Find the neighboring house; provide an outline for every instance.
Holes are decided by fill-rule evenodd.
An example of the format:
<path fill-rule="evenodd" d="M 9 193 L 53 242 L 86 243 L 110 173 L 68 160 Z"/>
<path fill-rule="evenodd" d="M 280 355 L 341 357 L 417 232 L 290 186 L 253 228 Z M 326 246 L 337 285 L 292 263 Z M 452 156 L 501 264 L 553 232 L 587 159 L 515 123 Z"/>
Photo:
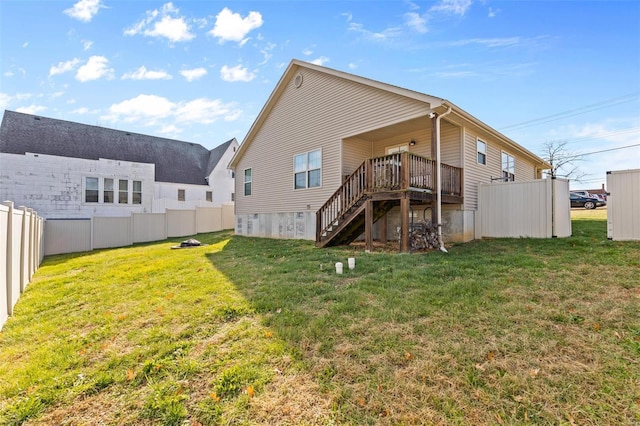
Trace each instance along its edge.
<path fill-rule="evenodd" d="M 474 214 L 478 206 L 478 185 L 496 180 L 509 181 L 540 179 L 543 170 L 551 168 L 548 163 L 447 100 L 294 59 L 289 65 L 229 165 L 236 173 L 236 234 L 268 237 L 313 239 L 320 246 L 350 243 L 364 232 L 367 247 L 372 247 L 372 239 L 376 237 L 384 241 L 401 235 L 406 243 L 411 222 L 424 218 L 440 225 L 447 241 L 467 241 L 474 238 Z"/>
<path fill-rule="evenodd" d="M 233 172 L 226 167 L 239 145 L 233 138 L 210 151 L 198 144 L 138 134 L 10 111 L 5 111 L 0 130 L 0 200 L 11 200 L 18 206 L 22 205 L 32 208 L 45 218 L 88 218 L 94 216 L 128 216 L 132 213 L 148 213 L 163 212 L 167 209 L 192 209 L 198 206 L 211 206 L 233 201 L 234 181 Z"/>

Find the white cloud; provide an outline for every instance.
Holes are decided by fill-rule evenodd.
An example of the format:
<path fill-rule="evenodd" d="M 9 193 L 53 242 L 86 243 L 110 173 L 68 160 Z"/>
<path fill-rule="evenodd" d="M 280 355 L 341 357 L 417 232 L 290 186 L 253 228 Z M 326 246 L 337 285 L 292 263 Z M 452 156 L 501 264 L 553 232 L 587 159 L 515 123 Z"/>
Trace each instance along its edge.
<path fill-rule="evenodd" d="M 426 33 L 428 30 L 426 25 L 427 19 L 419 14 L 414 12 L 410 12 L 405 14 L 405 20 L 408 27 L 415 31 L 419 33 Z"/>
<path fill-rule="evenodd" d="M 54 75 L 61 74 L 74 70 L 81 63 L 81 59 L 75 58 L 68 61 L 63 62 L 59 62 L 57 66 L 55 65 L 50 68 L 49 73 L 50 77 Z"/>
<path fill-rule="evenodd" d="M 86 64 L 82 65 L 78 70 L 75 77 L 79 81 L 83 82 L 105 78 L 109 79 L 113 78 L 114 71 L 112 68 L 108 68 L 108 59 L 102 56 L 91 56 Z"/>
<path fill-rule="evenodd" d="M 82 41 L 83 49 L 83 50 L 87 51 L 88 50 L 93 46 L 93 41 L 84 40 Z"/>
<path fill-rule="evenodd" d="M 521 38 L 516 36 L 517 37 L 497 38 L 477 38 L 454 41 L 446 43 L 449 46 L 462 46 L 474 44 L 482 45 L 488 47 L 502 47 L 513 46 L 519 44 L 523 41 Z"/>
<path fill-rule="evenodd" d="M 191 124 L 196 123 L 209 124 L 221 119 L 227 121 L 233 121 L 241 115 L 241 111 L 237 109 L 233 103 L 225 103 L 217 99 L 200 98 L 189 101 L 173 102 L 162 96 L 141 94 L 134 98 L 112 105 L 109 109 L 109 114 L 100 118 L 107 121 L 116 122 L 123 121 L 132 123 L 139 122 L 145 125 L 162 125 L 163 133 L 175 133 L 180 131 L 169 121 L 173 119 L 177 122 Z"/>
<path fill-rule="evenodd" d="M 152 95 L 141 94 L 134 98 L 112 105 L 109 109 L 109 115 L 103 118 L 112 121 L 118 121 L 123 120 L 127 122 L 136 122 L 144 119 L 151 120 L 151 124 L 155 124 L 156 120 L 163 118 L 169 117 L 172 113 L 176 106 L 174 103 L 163 97 Z"/>
<path fill-rule="evenodd" d="M 464 16 L 472 4 L 472 0 L 441 0 L 438 4 L 434 5 L 430 10 L 431 11 L 439 12 Z"/>
<path fill-rule="evenodd" d="M 37 105 L 29 105 L 31 106 L 17 108 L 16 111 L 21 113 L 30 114 L 36 114 L 47 109 L 45 106 Z"/>
<path fill-rule="evenodd" d="M 200 123 L 209 124 L 221 119 L 227 120 L 230 117 L 238 118 L 238 110 L 234 109 L 233 103 L 225 104 L 219 100 L 212 100 L 205 98 L 200 98 L 182 104 L 176 109 L 175 113 L 176 117 L 179 122 L 194 123 Z"/>
<path fill-rule="evenodd" d="M 252 10 L 244 19 L 239 13 L 234 13 L 229 9 L 225 7 L 216 17 L 214 28 L 208 33 L 218 38 L 218 40 L 221 44 L 227 41 L 231 41 L 238 42 L 241 46 L 248 41 L 247 34 L 252 30 L 260 27 L 263 23 L 262 15 L 258 12 Z"/>
<path fill-rule="evenodd" d="M 201 78 L 207 74 L 207 70 L 202 67 L 198 67 L 200 68 L 196 68 L 187 70 L 181 70 L 180 73 L 188 82 L 191 82 L 197 80 Z"/>
<path fill-rule="evenodd" d="M 9 70 L 3 73 L 4 78 L 5 77 L 10 78 L 14 76 L 15 74 L 14 75 L 13 71 Z"/>
<path fill-rule="evenodd" d="M 491 18 L 495 17 L 501 10 L 500 9 L 496 9 L 494 10 L 493 8 L 489 7 L 488 17 Z"/>
<path fill-rule="evenodd" d="M 167 125 L 160 128 L 159 133 L 167 135 L 176 135 L 182 133 L 182 130 L 177 127 L 178 126 L 172 125 Z"/>
<path fill-rule="evenodd" d="M 85 22 L 90 22 L 97 13 L 98 13 L 99 9 L 105 7 L 101 4 L 101 0 L 80 0 L 71 8 L 64 10 L 64 13 L 73 18 Z"/>
<path fill-rule="evenodd" d="M 309 56 L 313 54 L 313 50 L 310 48 L 305 48 L 304 50 L 303 48 L 302 54 L 306 56 Z"/>
<path fill-rule="evenodd" d="M 121 79 L 144 80 L 168 80 L 173 79 L 171 75 L 162 70 L 156 71 L 151 70 L 147 70 L 145 66 L 141 66 L 135 71 L 131 73 L 124 74 Z"/>
<path fill-rule="evenodd" d="M 358 65 L 352 62 L 353 63 L 349 63 L 348 66 L 349 69 L 353 70 L 358 68 Z"/>
<path fill-rule="evenodd" d="M 323 66 L 326 63 L 330 61 L 328 57 L 323 56 L 321 57 L 320 57 L 311 61 L 312 64 Z"/>
<path fill-rule="evenodd" d="M 72 113 L 80 115 L 94 114 L 98 112 L 97 110 L 91 110 L 85 107 L 81 107 L 71 111 Z"/>
<path fill-rule="evenodd" d="M 390 27 L 386 29 L 381 32 L 377 32 L 371 31 L 365 28 L 362 24 L 350 21 L 348 26 L 348 30 L 353 32 L 358 33 L 368 40 L 376 42 L 382 42 L 399 37 L 401 34 L 401 28 L 397 27 Z"/>
<path fill-rule="evenodd" d="M 12 99 L 12 97 L 6 93 L 0 92 L 0 109 L 6 109 L 7 105 L 8 106 Z"/>
<path fill-rule="evenodd" d="M 243 67 L 240 65 L 231 68 L 224 64 L 220 71 L 221 78 L 225 81 L 230 82 L 235 82 L 239 81 L 248 82 L 254 79 L 257 76 L 252 72 L 248 71 L 248 69 Z"/>
<path fill-rule="evenodd" d="M 144 19 L 133 26 L 125 30 L 123 34 L 131 36 L 139 34 L 151 37 L 163 37 L 167 39 L 172 43 L 192 40 L 195 36 L 190 30 L 190 26 L 185 17 L 179 16 L 179 8 L 174 7 L 172 3 L 167 3 L 159 10 L 155 10 L 147 11 Z"/>
<path fill-rule="evenodd" d="M 276 46 L 276 44 L 274 43 L 268 43 L 265 47 L 260 50 L 260 53 L 263 54 L 263 61 L 262 61 L 257 65 L 263 65 L 267 63 L 271 58 L 274 55 L 271 53 Z"/>
<path fill-rule="evenodd" d="M 29 46 L 29 42 L 24 42 L 22 45 L 23 48 L 25 48 Z"/>

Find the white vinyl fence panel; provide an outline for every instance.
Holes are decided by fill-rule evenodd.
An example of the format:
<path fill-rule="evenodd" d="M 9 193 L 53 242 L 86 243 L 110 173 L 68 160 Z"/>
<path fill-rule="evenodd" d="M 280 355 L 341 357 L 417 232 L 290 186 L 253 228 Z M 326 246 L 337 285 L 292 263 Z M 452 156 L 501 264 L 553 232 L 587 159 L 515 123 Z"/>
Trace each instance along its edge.
<path fill-rule="evenodd" d="M 0 237 L 0 329 L 8 318 L 9 312 L 9 292 L 7 276 L 7 247 L 9 238 L 6 231 L 7 231 L 9 223 L 9 207 L 0 204 L 0 230 L 2 237 Z"/>
<path fill-rule="evenodd" d="M 21 294 L 26 288 L 42 259 L 43 219 L 32 210 L 25 207 L 15 208 L 12 202 L 8 201 L 0 204 L 0 329 L 13 313 L 13 309 Z"/>
<path fill-rule="evenodd" d="M 222 207 L 200 207 L 196 209 L 196 219 L 197 233 L 204 233 L 211 232 L 222 229 L 222 216 L 223 212 Z"/>
<path fill-rule="evenodd" d="M 477 230 L 476 237 L 510 238 L 528 237 L 535 238 L 568 237 L 571 233 L 569 194 L 569 181 L 556 179 L 537 180 L 483 184 L 479 185 L 478 198 L 478 211 L 476 217 Z"/>
<path fill-rule="evenodd" d="M 93 249 L 103 248 L 107 248 L 127 246 L 132 244 L 131 217 L 93 217 Z"/>
<path fill-rule="evenodd" d="M 133 243 L 143 242 L 158 241 L 167 239 L 166 219 L 166 215 L 163 213 L 135 213 L 132 215 L 133 227 Z"/>
<path fill-rule="evenodd" d="M 92 228 L 91 219 L 46 219 L 44 229 L 44 254 L 49 255 L 88 251 L 92 250 Z"/>
<path fill-rule="evenodd" d="M 167 220 L 167 237 L 179 237 L 197 234 L 196 221 L 196 210 L 166 210 Z"/>
<path fill-rule="evenodd" d="M 609 239 L 621 241 L 635 241 L 640 240 L 640 169 L 616 171 L 607 172 L 607 189 L 608 193 L 607 204 L 607 235 Z"/>

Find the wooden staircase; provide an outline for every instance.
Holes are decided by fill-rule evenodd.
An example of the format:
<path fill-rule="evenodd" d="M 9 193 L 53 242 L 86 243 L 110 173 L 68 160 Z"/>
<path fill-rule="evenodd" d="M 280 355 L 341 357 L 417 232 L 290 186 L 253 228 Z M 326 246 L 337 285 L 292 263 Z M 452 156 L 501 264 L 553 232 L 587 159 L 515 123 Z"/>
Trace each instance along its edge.
<path fill-rule="evenodd" d="M 366 221 L 366 207 L 368 202 L 372 203 L 371 225 L 383 217 L 395 206 L 400 204 L 400 198 L 409 196 L 420 202 L 434 201 L 435 162 L 408 152 L 403 152 L 365 160 L 352 174 L 348 176 L 340 187 L 316 213 L 316 246 L 321 247 L 350 244 L 365 231 Z M 445 180 L 442 187 L 444 192 L 461 201 L 461 169 L 442 164 L 441 172 Z"/>

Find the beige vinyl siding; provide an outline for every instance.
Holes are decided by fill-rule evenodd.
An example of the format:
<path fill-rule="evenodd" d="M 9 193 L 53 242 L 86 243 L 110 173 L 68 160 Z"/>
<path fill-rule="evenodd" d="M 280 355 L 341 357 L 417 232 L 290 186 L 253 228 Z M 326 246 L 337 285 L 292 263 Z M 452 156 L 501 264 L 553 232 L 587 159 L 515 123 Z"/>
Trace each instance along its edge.
<path fill-rule="evenodd" d="M 492 150 L 492 147 L 489 141 L 483 139 L 487 144 L 487 165 L 478 164 L 476 160 L 477 150 L 477 137 L 475 133 L 471 133 L 468 129 L 463 129 L 464 141 L 464 157 L 463 184 L 464 208 L 468 210 L 476 210 L 478 203 L 478 184 L 488 182 L 487 176 L 490 174 L 488 170 L 495 167 L 495 159 L 498 158 L 498 171 L 499 169 L 499 151 Z M 494 164 L 490 164 L 493 160 Z"/>
<path fill-rule="evenodd" d="M 466 127 L 464 141 L 464 192 L 465 208 L 475 210 L 477 207 L 478 184 L 485 183 L 498 182 L 502 175 L 502 151 L 512 156 L 515 162 L 515 181 L 523 181 L 536 179 L 536 172 L 534 162 L 519 155 L 517 151 L 502 147 L 494 138 L 487 134 L 480 134 Z M 477 139 L 479 138 L 487 144 L 486 165 L 477 164 Z"/>
<path fill-rule="evenodd" d="M 361 139 L 353 138 L 354 139 L 345 140 L 343 144 L 343 165 L 342 167 L 343 175 L 349 175 L 360 166 L 365 159 L 372 157 L 372 143 Z"/>
<path fill-rule="evenodd" d="M 283 91 L 251 141 L 244 141 L 250 144 L 236 166 L 236 214 L 316 211 L 342 183 L 342 138 L 401 121 L 405 117 L 418 115 L 428 111 L 429 106 L 425 103 L 313 70 L 303 68 L 303 86 L 296 88 L 292 81 L 284 82 Z M 320 188 L 293 190 L 293 157 L 297 154 L 322 149 L 322 183 Z M 253 183 L 252 195 L 247 197 L 242 194 L 242 170 L 252 168 Z"/>
<path fill-rule="evenodd" d="M 440 124 L 441 152 L 441 162 L 456 167 L 462 167 L 462 151 L 463 153 L 462 144 L 462 129 L 457 126 L 442 119 Z"/>
<path fill-rule="evenodd" d="M 418 155 L 429 156 L 430 152 L 430 132 L 427 127 L 425 130 L 397 135 L 383 140 L 376 141 L 373 145 L 373 157 L 383 156 L 386 155 L 387 148 L 401 146 L 408 146 L 410 152 Z M 414 139 L 417 143 L 413 146 L 409 146 L 411 139 Z M 425 121 L 426 125 L 428 126 L 426 119 Z"/>

